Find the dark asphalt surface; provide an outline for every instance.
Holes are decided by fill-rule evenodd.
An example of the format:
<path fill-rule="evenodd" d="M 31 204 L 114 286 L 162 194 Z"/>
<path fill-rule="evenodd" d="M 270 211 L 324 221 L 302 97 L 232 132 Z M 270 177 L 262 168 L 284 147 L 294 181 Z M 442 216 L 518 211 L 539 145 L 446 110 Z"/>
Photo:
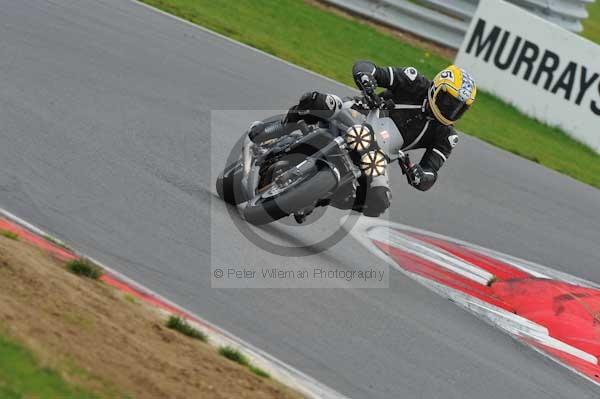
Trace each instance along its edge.
<path fill-rule="evenodd" d="M 311 89 L 347 94 L 348 89 L 125 0 L 0 0 L 0 206 L 68 241 L 80 249 L 345 394 L 355 398 L 598 398 L 599 389 L 394 271 L 388 289 L 210 289 L 210 264 L 315 265 L 352 268 L 377 262 L 348 237 L 324 253 L 299 258 L 278 257 L 250 244 L 235 228 L 223 204 L 214 198 L 214 177 L 257 107 L 261 116 L 291 105 L 302 92 Z M 599 282 L 600 191 L 464 136 L 434 190 L 423 194 L 407 187 L 398 171 L 393 171 L 394 203 L 388 214 L 390 219 L 493 248 Z M 275 226 L 264 232 L 289 245 L 310 242 L 315 236 L 336 226 L 340 214 L 330 210 L 322 219 L 307 227 Z M 212 112 L 237 109 L 247 111 L 236 113 Z M 211 132 L 211 118 L 217 127 Z"/>

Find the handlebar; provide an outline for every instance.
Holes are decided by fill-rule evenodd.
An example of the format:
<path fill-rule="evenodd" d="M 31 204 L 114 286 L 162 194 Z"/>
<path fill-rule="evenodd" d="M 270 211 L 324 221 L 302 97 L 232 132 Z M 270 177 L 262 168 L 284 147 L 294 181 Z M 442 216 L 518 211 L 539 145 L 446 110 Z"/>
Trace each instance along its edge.
<path fill-rule="evenodd" d="M 390 100 L 387 101 L 382 98 L 373 90 L 360 90 L 366 103 L 371 110 L 378 109 L 382 110 L 383 109 L 392 109 L 394 105 L 390 106 Z"/>
<path fill-rule="evenodd" d="M 380 110 L 383 103 L 383 101 L 381 98 L 375 91 L 376 90 L 363 90 L 361 91 L 366 101 L 366 102 L 370 109 L 377 109 L 378 107 Z"/>

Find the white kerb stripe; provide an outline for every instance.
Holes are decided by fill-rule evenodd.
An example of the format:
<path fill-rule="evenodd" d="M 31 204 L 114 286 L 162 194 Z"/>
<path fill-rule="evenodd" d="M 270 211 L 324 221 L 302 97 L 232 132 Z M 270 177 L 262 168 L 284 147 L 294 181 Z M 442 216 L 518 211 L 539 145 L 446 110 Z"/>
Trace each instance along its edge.
<path fill-rule="evenodd" d="M 434 148 L 433 151 L 434 152 L 440 156 L 443 159 L 444 163 L 447 159 L 445 155 L 440 151 L 439 150 Z"/>
<path fill-rule="evenodd" d="M 393 84 L 394 78 L 394 74 L 393 70 L 391 66 L 388 67 L 388 68 L 390 76 L 390 86 L 394 85 Z"/>

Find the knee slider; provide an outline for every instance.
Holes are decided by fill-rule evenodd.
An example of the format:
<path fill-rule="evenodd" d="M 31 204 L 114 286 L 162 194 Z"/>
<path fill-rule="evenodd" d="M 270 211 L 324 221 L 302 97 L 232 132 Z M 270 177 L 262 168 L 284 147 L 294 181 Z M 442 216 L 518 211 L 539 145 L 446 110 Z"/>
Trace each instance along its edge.
<path fill-rule="evenodd" d="M 364 213 L 367 216 L 378 216 L 382 214 L 390 205 L 390 194 L 389 190 L 385 187 L 378 186 L 371 188 L 367 194 L 366 203 L 367 207 Z"/>
<path fill-rule="evenodd" d="M 298 103 L 300 109 L 310 110 L 315 108 L 315 103 L 320 93 L 316 91 L 311 91 L 313 92 L 307 92 L 305 93 L 300 97 L 299 104 Z"/>

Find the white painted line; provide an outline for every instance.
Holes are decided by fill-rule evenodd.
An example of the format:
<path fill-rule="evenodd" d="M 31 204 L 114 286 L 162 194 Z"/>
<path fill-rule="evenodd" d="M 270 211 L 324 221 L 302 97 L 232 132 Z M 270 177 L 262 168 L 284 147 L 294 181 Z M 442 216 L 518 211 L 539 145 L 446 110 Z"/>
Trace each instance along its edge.
<path fill-rule="evenodd" d="M 475 302 L 478 300 L 463 293 L 418 275 L 404 271 L 403 273 L 414 279 L 419 283 L 429 289 L 441 296 L 449 299 L 460 307 L 473 314 L 485 322 L 505 332 L 516 341 L 541 354 L 545 357 L 560 365 L 598 386 L 600 386 L 600 383 L 564 362 L 559 358 L 555 357 L 549 353 L 521 339 L 522 337 L 504 328 L 502 324 L 497 324 L 493 317 L 486 317 L 481 313 L 473 311 L 473 309 L 466 306 L 466 301 Z M 580 354 L 585 358 L 583 360 L 593 363 L 594 360 L 589 357 L 587 353 L 584 352 Z M 538 326 L 544 329 L 546 327 Z M 484 305 L 490 306 L 488 303 Z"/>
<path fill-rule="evenodd" d="M 481 303 L 469 298 L 464 305 L 474 313 L 477 313 L 489 319 L 502 328 L 516 335 L 532 339 L 546 346 L 562 351 L 589 363 L 594 365 L 598 365 L 598 360 L 595 356 L 550 336 L 548 330 L 544 327 L 524 318 L 489 304 Z"/>
<path fill-rule="evenodd" d="M 600 289 L 600 284 L 578 277 L 562 272 L 556 269 L 545 266 L 510 255 L 461 240 L 410 226 L 392 222 L 382 219 L 378 219 L 376 224 L 380 226 L 385 225 L 395 228 L 443 240 L 463 246 L 483 253 L 489 256 L 499 258 L 513 266 L 536 277 L 561 280 L 578 286 L 591 288 Z M 362 231 L 363 234 L 367 234 L 367 230 L 375 224 L 367 220 L 360 220 L 354 224 L 354 228 L 351 233 L 356 236 Z M 356 218 L 356 215 L 349 216 Z M 378 249 L 372 252 L 377 253 Z M 346 219 L 343 217 L 342 222 Z"/>
<path fill-rule="evenodd" d="M 508 312 L 470 296 L 462 292 L 423 277 L 406 272 L 405 273 L 416 280 L 423 285 L 439 295 L 447 298 L 487 323 L 500 329 L 508 333 L 510 337 L 519 338 L 529 338 L 543 344 L 565 352 L 577 357 L 591 364 L 598 364 L 598 359 L 594 356 L 586 352 L 582 351 L 554 338 L 547 336 L 547 329 L 526 319 L 521 327 L 523 332 L 528 334 L 517 334 L 513 332 L 516 320 L 506 322 L 497 320 L 504 320 L 504 317 L 497 318 L 492 315 L 492 312 L 480 311 L 475 310 L 475 306 L 485 309 L 496 309 L 493 313 L 498 314 L 502 312 L 512 315 L 512 313 Z M 600 383 L 565 363 L 560 359 L 543 350 L 520 339 L 518 341 L 573 372 L 600 387 Z"/>
<path fill-rule="evenodd" d="M 61 241 L 51 236 L 42 230 L 35 226 L 4 209 L 0 207 L 0 214 L 4 215 L 8 219 L 24 227 L 34 233 L 43 237 L 49 237 L 53 240 L 60 244 L 65 244 Z"/>
<path fill-rule="evenodd" d="M 462 260 L 441 249 L 402 234 L 398 231 L 385 227 L 377 227 L 369 229 L 367 235 L 370 239 L 374 239 L 384 243 L 388 243 L 398 248 L 432 262 L 481 285 L 487 285 L 494 279 L 494 275 L 480 268 Z"/>
<path fill-rule="evenodd" d="M 546 346 L 571 355 L 593 365 L 599 365 L 599 359 L 593 355 L 550 336 L 547 328 L 532 321 L 480 300 L 460 291 L 406 270 L 398 266 L 395 261 L 373 244 L 368 234 L 377 227 L 388 226 L 383 228 L 399 229 L 405 231 L 409 231 L 465 246 L 466 248 L 475 250 L 506 261 L 511 260 L 510 264 L 517 268 L 527 272 L 531 269 L 540 270 L 544 272 L 539 274 L 569 282 L 576 281 L 575 285 L 580 285 L 584 287 L 598 288 L 597 284 L 560 272 L 555 273 L 561 277 L 556 277 L 553 269 L 526 261 L 466 242 L 416 228 L 380 219 L 374 221 L 363 216 L 351 215 L 342 218 L 340 222 L 343 226 L 349 218 L 359 218 L 354 222 L 348 224 L 354 226 L 350 232 L 353 237 L 375 255 L 401 272 L 437 294 L 450 300 L 487 323 L 500 329 L 523 344 L 598 386 L 600 383 L 549 353 L 523 339 L 526 338 Z M 391 233 L 384 233 L 388 238 Z M 570 277 L 570 281 L 562 277 Z M 379 238 L 383 238 L 380 231 Z M 527 264 L 527 268 L 521 266 Z"/>
<path fill-rule="evenodd" d="M 73 248 L 69 247 L 77 256 L 84 257 L 103 268 L 111 275 L 137 290 L 153 297 L 201 321 L 200 327 L 209 335 L 209 341 L 219 345 L 229 345 L 238 349 L 248 356 L 251 361 L 271 374 L 273 378 L 313 399 L 347 399 L 349 398 L 295 368 L 260 349 L 250 344 L 233 334 L 219 327 L 187 309 L 162 296 L 149 288 L 99 261 L 80 252 Z M 0 207 L 0 215 L 43 237 L 47 237 L 59 243 L 63 243 L 43 230 L 8 211 Z M 196 324 L 193 320 L 189 322 Z"/>

